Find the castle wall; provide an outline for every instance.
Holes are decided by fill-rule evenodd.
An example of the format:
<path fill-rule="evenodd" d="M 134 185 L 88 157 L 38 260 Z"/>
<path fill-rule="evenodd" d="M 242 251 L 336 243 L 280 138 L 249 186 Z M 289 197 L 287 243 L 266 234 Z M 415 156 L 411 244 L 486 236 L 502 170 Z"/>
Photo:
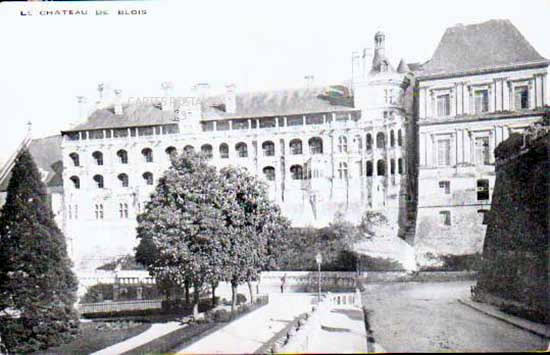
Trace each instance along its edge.
<path fill-rule="evenodd" d="M 548 227 L 550 192 L 548 188 L 550 179 L 550 163 L 548 159 L 550 151 L 550 136 L 546 128 L 546 135 L 538 139 L 520 155 L 521 140 L 514 140 L 519 143 L 511 152 L 501 154 L 502 159 L 496 170 L 496 182 L 491 212 L 488 219 L 487 232 L 483 249 L 483 267 L 479 276 L 478 289 L 485 292 L 532 311 L 549 321 L 550 301 L 548 297 L 550 290 L 549 278 L 550 238 Z M 502 144 L 507 145 L 515 144 L 510 139 Z"/>
<path fill-rule="evenodd" d="M 417 263 L 422 267 L 442 267 L 444 256 L 481 254 L 486 228 L 484 217 L 490 209 L 495 182 L 495 147 L 514 133 L 524 131 L 528 126 L 542 117 L 544 105 L 549 104 L 544 98 L 544 86 L 535 84 L 546 77 L 546 68 L 530 69 L 455 77 L 432 80 L 419 77 L 418 144 L 418 204 L 415 243 Z M 514 102 L 514 87 L 528 87 L 528 99 L 526 107 L 519 109 Z M 486 91 L 487 97 L 486 109 L 476 111 L 476 93 L 480 91 Z M 438 97 L 449 96 L 447 114 L 438 105 Z"/>

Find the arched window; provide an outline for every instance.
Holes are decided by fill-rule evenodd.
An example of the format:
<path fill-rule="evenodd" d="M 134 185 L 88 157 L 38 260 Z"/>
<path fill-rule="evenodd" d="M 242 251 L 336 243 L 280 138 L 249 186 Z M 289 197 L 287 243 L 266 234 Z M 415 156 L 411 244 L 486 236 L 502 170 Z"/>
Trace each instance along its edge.
<path fill-rule="evenodd" d="M 403 168 L 403 160 L 404 159 L 400 158 L 398 160 L 398 172 L 399 174 L 403 174 L 404 173 Z"/>
<path fill-rule="evenodd" d="M 146 172 L 142 175 L 144 180 L 147 185 L 153 185 L 153 174 L 150 172 Z"/>
<path fill-rule="evenodd" d="M 360 135 L 356 135 L 354 138 L 354 145 L 355 151 L 360 152 L 362 149 L 363 144 L 362 143 L 362 137 Z"/>
<path fill-rule="evenodd" d="M 118 179 L 121 187 L 128 187 L 129 185 L 129 179 L 127 174 L 123 173 L 122 173 L 118 175 Z"/>
<path fill-rule="evenodd" d="M 395 159 L 392 158 L 390 161 L 390 173 L 391 175 L 395 175 Z"/>
<path fill-rule="evenodd" d="M 77 153 L 73 152 L 74 153 L 70 153 L 69 156 L 70 157 L 72 161 L 74 166 L 76 167 L 80 166 L 79 159 L 79 155 Z"/>
<path fill-rule="evenodd" d="M 186 145 L 184 148 L 184 152 L 187 153 L 191 153 L 195 151 L 195 148 L 191 145 Z"/>
<path fill-rule="evenodd" d="M 93 178 L 93 179 L 96 184 L 97 188 L 104 188 L 104 180 L 103 176 L 99 175 L 95 175 Z"/>
<path fill-rule="evenodd" d="M 380 176 L 385 176 L 386 172 L 386 166 L 385 161 L 381 159 L 382 160 L 378 160 L 377 165 L 377 175 Z"/>
<path fill-rule="evenodd" d="M 208 158 L 212 158 L 213 156 L 213 150 L 212 145 L 208 144 L 205 144 L 201 146 L 201 152 Z"/>
<path fill-rule="evenodd" d="M 379 132 L 376 137 L 376 144 L 377 148 L 384 148 L 386 144 L 385 140 L 385 136 L 384 133 L 380 132 Z"/>
<path fill-rule="evenodd" d="M 264 167 L 263 170 L 264 175 L 268 181 L 274 181 L 275 179 L 275 168 L 270 166 L 266 166 L 268 167 Z"/>
<path fill-rule="evenodd" d="M 373 175 L 373 165 L 372 161 L 367 161 L 366 168 L 366 176 L 368 177 L 372 177 Z"/>
<path fill-rule="evenodd" d="M 338 167 L 339 179 L 347 179 L 348 177 L 348 167 L 347 163 L 344 162 L 340 162 Z"/>
<path fill-rule="evenodd" d="M 338 149 L 340 153 L 344 153 L 347 152 L 347 137 L 343 136 L 340 136 L 338 139 Z"/>
<path fill-rule="evenodd" d="M 71 182 L 72 180 L 73 186 L 75 189 L 80 189 L 80 180 L 78 176 L 71 176 L 70 178 Z"/>
<path fill-rule="evenodd" d="M 372 148 L 372 137 L 370 133 L 369 132 L 366 136 L 366 150 L 371 150 Z"/>
<path fill-rule="evenodd" d="M 126 150 L 125 150 L 122 149 L 117 152 L 117 155 L 121 164 L 128 164 L 128 154 Z"/>
<path fill-rule="evenodd" d="M 323 154 L 323 143 L 321 138 L 317 137 L 314 137 L 309 139 L 308 143 L 310 150 L 310 154 L 314 155 L 317 154 Z"/>
<path fill-rule="evenodd" d="M 294 139 L 290 141 L 290 154 L 293 155 L 299 155 L 303 153 L 302 145 L 302 141 L 299 139 Z"/>
<path fill-rule="evenodd" d="M 177 150 L 174 146 L 170 146 L 166 148 L 165 151 L 166 154 L 171 157 L 176 155 L 177 154 Z"/>
<path fill-rule="evenodd" d="M 262 143 L 262 148 L 264 156 L 274 156 L 275 154 L 275 146 L 273 142 L 271 141 L 266 141 Z"/>
<path fill-rule="evenodd" d="M 303 170 L 302 166 L 298 165 L 294 165 L 290 167 L 291 177 L 291 179 L 296 180 L 302 180 L 303 178 Z"/>
<path fill-rule="evenodd" d="M 394 130 L 391 130 L 390 133 L 390 146 L 393 147 L 395 146 L 395 139 Z"/>
<path fill-rule="evenodd" d="M 149 148 L 144 148 L 141 152 L 144 158 L 145 162 L 149 163 L 152 162 L 153 162 L 153 153 L 151 149 Z"/>
<path fill-rule="evenodd" d="M 97 151 L 96 151 L 92 153 L 92 155 L 96 162 L 96 164 L 100 166 L 103 165 L 103 154 L 101 152 Z"/>
<path fill-rule="evenodd" d="M 220 158 L 225 159 L 229 158 L 229 148 L 227 144 L 225 143 L 221 143 L 219 147 Z"/>
<path fill-rule="evenodd" d="M 236 144 L 235 148 L 238 153 L 238 155 L 240 158 L 244 158 L 248 157 L 248 152 L 246 143 L 241 142 L 237 144 Z"/>
<path fill-rule="evenodd" d="M 398 131 L 398 146 L 402 146 L 402 132 L 400 128 Z"/>

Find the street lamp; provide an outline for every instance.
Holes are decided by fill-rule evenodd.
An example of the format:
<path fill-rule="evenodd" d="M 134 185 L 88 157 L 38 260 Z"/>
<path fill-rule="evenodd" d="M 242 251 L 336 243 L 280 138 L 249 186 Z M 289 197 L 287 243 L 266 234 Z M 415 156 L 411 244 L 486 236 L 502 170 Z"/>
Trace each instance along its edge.
<path fill-rule="evenodd" d="M 316 260 L 318 267 L 318 294 L 319 304 L 321 301 L 321 275 L 320 273 L 322 260 L 322 256 L 320 252 L 318 252 L 316 256 Z"/>

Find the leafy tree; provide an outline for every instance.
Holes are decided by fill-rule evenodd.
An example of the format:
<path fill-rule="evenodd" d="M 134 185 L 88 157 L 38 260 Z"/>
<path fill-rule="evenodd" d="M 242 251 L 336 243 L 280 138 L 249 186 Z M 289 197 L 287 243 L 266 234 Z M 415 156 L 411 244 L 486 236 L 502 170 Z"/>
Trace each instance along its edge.
<path fill-rule="evenodd" d="M 226 221 L 228 229 L 232 233 L 229 239 L 229 256 L 226 260 L 226 268 L 231 274 L 229 281 L 232 286 L 232 312 L 236 304 L 237 286 L 245 281 L 248 285 L 250 296 L 250 302 L 254 301 L 253 291 L 251 282 L 258 280 L 259 272 L 274 266 L 278 254 L 276 250 L 278 245 L 280 251 L 284 250 L 284 235 L 290 224 L 288 220 L 281 215 L 281 211 L 269 198 L 264 184 L 250 174 L 243 168 L 228 167 L 220 171 L 225 196 L 234 196 L 239 209 L 223 211 L 227 216 Z"/>
<path fill-rule="evenodd" d="M 64 235 L 56 225 L 52 211 L 49 205 L 46 189 L 40 178 L 40 174 L 29 152 L 25 150 L 20 153 L 12 170 L 12 176 L 9 182 L 6 202 L 0 213 L 0 300 L 0 336 L 9 352 L 29 352 L 43 350 L 71 340 L 78 331 L 78 318 L 73 306 L 76 300 L 77 280 L 71 269 L 71 263 L 68 257 Z"/>
<path fill-rule="evenodd" d="M 149 239 L 158 253 L 154 259 L 147 261 L 150 273 L 159 280 L 167 280 L 180 287 L 191 284 L 194 292 L 194 308 L 196 314 L 198 307 L 200 287 L 217 283 L 225 278 L 224 259 L 226 255 L 224 250 L 229 234 L 225 229 L 225 217 L 222 213 L 223 210 L 238 210 L 229 196 L 224 196 L 220 187 L 219 177 L 215 168 L 207 164 L 206 157 L 188 151 L 172 161 L 172 165 L 160 179 L 155 191 L 146 205 L 145 212 L 138 217 L 138 237 L 143 241 Z"/>
<path fill-rule="evenodd" d="M 236 289 L 238 285 L 248 281 L 252 297 L 252 288 L 250 282 L 256 280 L 260 271 L 275 263 L 276 245 L 281 244 L 281 237 L 288 227 L 288 221 L 282 217 L 278 208 L 271 203 L 263 185 L 243 169 L 226 168 L 219 172 L 208 164 L 205 156 L 189 152 L 172 160 L 172 165 L 160 180 L 144 212 L 138 219 L 138 237 L 140 241 L 136 257 L 138 261 L 145 263 L 153 276 L 165 282 L 182 286 L 192 284 L 195 296 L 194 303 L 198 305 L 198 296 L 201 287 L 212 286 L 212 300 L 215 300 L 215 288 L 220 281 L 231 282 L 233 293 L 233 312 L 236 301 Z"/>

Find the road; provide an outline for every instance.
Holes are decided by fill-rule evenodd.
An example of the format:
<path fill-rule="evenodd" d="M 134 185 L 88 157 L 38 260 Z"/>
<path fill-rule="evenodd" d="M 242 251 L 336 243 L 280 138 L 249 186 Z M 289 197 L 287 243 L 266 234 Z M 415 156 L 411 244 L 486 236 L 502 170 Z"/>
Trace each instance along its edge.
<path fill-rule="evenodd" d="M 470 287 L 475 282 L 467 281 L 465 282 L 413 283 L 367 284 L 366 290 L 363 294 L 363 303 L 367 308 L 369 322 L 374 340 L 389 352 L 441 352 L 454 351 L 471 352 L 475 351 L 486 352 L 495 352 L 546 350 L 548 345 L 545 339 L 481 313 L 457 302 L 458 298 L 469 296 Z"/>

